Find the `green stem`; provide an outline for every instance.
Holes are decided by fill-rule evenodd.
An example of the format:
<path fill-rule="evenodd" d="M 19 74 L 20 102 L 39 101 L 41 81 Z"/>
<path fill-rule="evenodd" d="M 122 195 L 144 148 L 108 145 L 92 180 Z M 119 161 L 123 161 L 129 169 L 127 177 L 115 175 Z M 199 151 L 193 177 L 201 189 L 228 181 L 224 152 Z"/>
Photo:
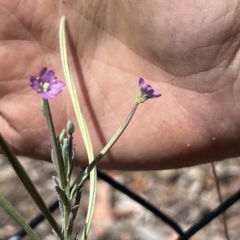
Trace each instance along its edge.
<path fill-rule="evenodd" d="M 126 118 L 123 123 L 111 139 L 107 144 L 101 151 L 98 155 L 88 166 L 81 175 L 77 178 L 76 183 L 75 185 L 77 186 L 81 183 L 82 185 L 88 175 L 91 171 L 96 165 L 100 160 L 115 143 L 119 138 L 122 134 L 130 122 L 139 104 L 140 103 L 135 103 L 133 107 L 130 112 Z M 81 180 L 84 179 L 83 181 Z M 73 189 L 75 189 L 74 187 Z"/>
<path fill-rule="evenodd" d="M 130 122 L 139 104 L 139 103 L 136 102 L 130 112 L 126 118 L 123 123 L 111 139 L 107 144 L 102 150 L 99 155 L 100 155 L 100 154 L 104 156 L 111 147 L 112 147 L 122 134 Z"/>
<path fill-rule="evenodd" d="M 69 224 L 70 218 L 71 206 L 70 193 L 70 189 L 69 182 L 67 182 L 66 188 L 64 190 L 66 195 L 69 200 L 69 205 L 67 206 L 64 205 L 64 240 L 70 240 L 71 238 L 71 236 L 69 236 L 68 231 Z M 71 180 L 71 175 L 70 178 Z"/>
<path fill-rule="evenodd" d="M 29 236 L 34 240 L 40 240 L 40 239 L 30 226 L 29 226 L 21 216 L 11 205 L 0 193 L 0 206 L 10 215 Z"/>
<path fill-rule="evenodd" d="M 43 108 L 44 114 L 46 119 L 49 132 L 50 139 L 53 151 L 54 164 L 56 164 L 57 175 L 58 175 L 60 182 L 60 187 L 63 189 L 65 189 L 66 185 L 66 181 L 65 176 L 63 163 L 61 157 L 59 148 L 57 143 L 56 136 L 53 124 L 51 113 L 49 105 L 48 100 L 43 99 Z"/>
<path fill-rule="evenodd" d="M 57 174 L 60 181 L 60 186 L 61 188 L 65 193 L 69 200 L 69 185 L 67 181 L 67 174 L 65 174 L 63 161 L 62 160 L 60 151 L 59 147 L 57 143 L 56 136 L 53 123 L 50 109 L 49 105 L 48 100 L 43 99 L 43 105 L 44 115 L 45 115 L 48 127 L 50 139 L 53 151 L 54 164 L 56 165 Z M 64 204 L 64 213 L 63 220 L 64 230 L 63 234 L 64 236 L 64 240 L 68 240 L 68 238 L 69 238 L 67 229 L 69 224 L 69 217 L 71 209 L 71 205 L 66 206 Z"/>
<path fill-rule="evenodd" d="M 64 240 L 69 240 L 71 236 L 68 235 L 68 231 L 69 221 L 70 219 L 69 218 L 71 209 L 71 205 L 69 204 L 68 206 L 64 206 Z"/>
<path fill-rule="evenodd" d="M 0 145 L 4 153 L 10 162 L 12 166 L 22 182 L 26 189 L 29 193 L 41 211 L 49 222 L 52 227 L 58 235 L 61 240 L 63 239 L 63 237 L 60 229 L 58 225 L 53 217 L 50 212 L 42 198 L 37 191 L 35 187 L 27 174 L 17 158 L 14 153 L 10 147 L 4 139 L 0 133 Z"/>

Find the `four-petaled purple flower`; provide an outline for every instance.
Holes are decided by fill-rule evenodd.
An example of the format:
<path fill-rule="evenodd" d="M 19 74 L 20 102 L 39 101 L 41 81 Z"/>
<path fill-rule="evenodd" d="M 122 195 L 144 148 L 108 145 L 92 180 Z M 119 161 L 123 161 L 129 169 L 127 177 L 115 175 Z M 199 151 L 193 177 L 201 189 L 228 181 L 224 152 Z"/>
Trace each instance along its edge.
<path fill-rule="evenodd" d="M 45 66 L 40 72 L 39 76 L 38 77 L 32 76 L 30 77 L 31 85 L 31 86 L 36 92 L 41 94 L 44 99 L 51 99 L 56 97 L 58 93 L 60 93 L 65 85 L 65 83 L 61 81 L 57 80 L 56 75 L 55 77 L 55 72 L 51 70 L 48 70 Z"/>
<path fill-rule="evenodd" d="M 147 99 L 152 98 L 160 97 L 162 94 L 159 93 L 154 90 L 151 86 L 152 85 L 145 84 L 144 80 L 143 78 L 139 78 L 139 79 L 138 83 L 140 87 L 140 91 L 137 97 L 137 101 L 138 103 L 142 103 L 146 101 Z"/>

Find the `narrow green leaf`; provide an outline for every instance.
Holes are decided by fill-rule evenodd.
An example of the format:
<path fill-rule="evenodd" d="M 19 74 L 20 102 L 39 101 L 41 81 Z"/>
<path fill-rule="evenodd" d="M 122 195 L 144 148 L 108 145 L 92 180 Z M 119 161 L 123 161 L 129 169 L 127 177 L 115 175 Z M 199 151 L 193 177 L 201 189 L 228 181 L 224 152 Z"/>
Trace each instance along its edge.
<path fill-rule="evenodd" d="M 66 138 L 66 131 L 67 130 L 63 129 L 58 138 L 58 141 L 62 144 L 64 139 Z"/>
<path fill-rule="evenodd" d="M 34 231 L 25 221 L 21 216 L 11 205 L 0 193 L 0 206 L 10 215 L 29 236 L 34 240 L 40 240 L 40 239 Z"/>
<path fill-rule="evenodd" d="M 58 196 L 59 208 L 62 216 L 64 216 L 64 207 L 63 203 L 60 198 L 58 194 Z"/>
<path fill-rule="evenodd" d="M 67 166 L 67 162 L 68 158 L 67 160 L 67 154 L 68 140 L 69 139 L 65 138 L 63 139 L 63 143 L 61 151 L 63 161 L 64 165 L 64 168 L 68 167 Z"/>
<path fill-rule="evenodd" d="M 71 210 L 71 212 L 69 218 L 69 224 L 67 229 L 68 233 L 69 238 L 70 237 L 72 233 L 73 225 L 75 219 L 79 208 L 79 205 L 75 205 Z"/>
<path fill-rule="evenodd" d="M 67 176 L 69 171 L 68 156 L 68 140 L 69 139 L 65 138 L 63 140 L 62 149 L 61 147 L 61 152 L 64 168 L 63 168 L 65 176 L 66 181 L 67 180 Z"/>
<path fill-rule="evenodd" d="M 58 178 L 56 176 L 52 176 L 52 178 L 54 181 L 56 186 L 60 187 Z"/>
<path fill-rule="evenodd" d="M 68 167 L 67 178 L 68 182 L 70 182 L 72 174 L 73 169 L 75 162 L 75 154 L 74 156 L 75 146 L 73 144 L 73 139 L 72 135 L 70 135 L 68 141 Z"/>
<path fill-rule="evenodd" d="M 91 163 L 94 159 L 94 157 L 92 145 L 90 137 L 86 123 L 84 118 L 82 114 L 74 84 L 69 67 L 66 44 L 65 27 L 65 17 L 61 18 L 59 34 L 60 46 L 61 58 L 64 72 L 66 80 L 72 101 L 74 109 L 77 119 L 83 138 L 85 146 L 87 151 L 89 163 Z M 84 231 L 84 235 L 81 236 L 83 240 L 85 234 L 87 236 L 89 232 L 90 227 L 93 215 L 93 213 L 96 197 L 96 187 L 97 179 L 96 168 L 94 168 L 92 172 L 91 170 L 90 177 L 90 187 L 89 200 L 89 204 Z"/>
<path fill-rule="evenodd" d="M 60 200 L 65 206 L 69 206 L 70 203 L 69 202 L 67 195 L 65 193 L 60 187 L 56 186 L 55 187 L 55 188 L 59 196 Z"/>
<path fill-rule="evenodd" d="M 32 198 L 40 209 L 41 211 L 49 222 L 52 227 L 57 233 L 59 235 L 60 239 L 63 239 L 63 237 L 60 229 L 58 225 L 53 217 L 50 212 L 39 193 L 37 191 L 35 187 L 27 174 L 17 158 L 12 150 L 3 137 L 0 132 L 0 145 L 4 153 L 10 162 L 15 171 L 25 187 L 27 191 L 28 191 Z"/>
<path fill-rule="evenodd" d="M 76 195 L 75 200 L 74 206 L 77 205 L 81 204 L 80 203 L 82 192 L 83 189 L 81 188 L 83 187 L 79 188 Z"/>
<path fill-rule="evenodd" d="M 74 205 L 74 206 L 71 210 L 72 217 L 72 221 L 74 221 L 77 215 L 78 209 L 79 209 L 79 205 Z"/>
<path fill-rule="evenodd" d="M 67 235 L 69 239 L 70 239 L 72 232 L 74 220 L 73 219 L 73 213 L 71 212 L 69 216 L 69 220 L 67 230 Z"/>
<path fill-rule="evenodd" d="M 55 157 L 53 153 L 53 150 L 51 150 L 51 159 L 53 164 L 55 168 L 55 170 L 57 174 L 57 176 L 59 171 L 58 164 L 56 162 Z"/>
<path fill-rule="evenodd" d="M 83 230 L 82 240 L 87 240 L 87 235 L 88 237 L 87 230 L 87 224 L 86 222 Z"/>
<path fill-rule="evenodd" d="M 74 183 L 73 187 L 70 194 L 70 201 L 73 199 L 77 191 L 78 187 L 77 183 Z"/>

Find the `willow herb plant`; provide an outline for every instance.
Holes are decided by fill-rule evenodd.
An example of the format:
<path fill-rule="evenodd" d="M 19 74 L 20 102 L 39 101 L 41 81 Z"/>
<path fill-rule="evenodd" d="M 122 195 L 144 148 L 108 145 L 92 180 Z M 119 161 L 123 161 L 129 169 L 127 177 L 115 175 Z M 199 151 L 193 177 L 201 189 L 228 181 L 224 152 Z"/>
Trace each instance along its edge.
<path fill-rule="evenodd" d="M 60 50 L 62 63 L 67 85 L 84 142 L 89 161 L 89 164 L 76 180 L 72 188 L 70 188 L 71 177 L 74 166 L 74 152 L 73 135 L 75 127 L 69 119 L 65 127 L 57 138 L 56 135 L 50 109 L 48 100 L 56 98 L 66 84 L 62 81 L 57 79 L 53 70 L 48 70 L 47 66 L 42 68 L 38 76 L 30 76 L 31 88 L 41 95 L 42 99 L 42 103 L 41 108 L 47 124 L 52 147 L 51 158 L 56 170 L 56 174 L 53 178 L 59 202 L 59 206 L 62 217 L 62 227 L 60 228 L 47 208 L 44 202 L 11 149 L 0 133 L 0 145 L 10 162 L 28 191 L 53 228 L 53 232 L 58 240 L 68 240 L 72 239 L 72 232 L 73 226 L 79 207 L 84 182 L 90 174 L 90 190 L 88 211 L 81 239 L 86 240 L 88 236 L 92 219 L 95 204 L 97 179 L 96 172 L 96 165 L 100 160 L 115 143 L 127 127 L 140 103 L 142 103 L 151 98 L 156 98 L 162 95 L 157 92 L 141 78 L 138 80 L 139 90 L 135 103 L 123 123 L 100 153 L 95 157 L 93 153 L 93 147 L 85 120 L 82 114 L 68 62 L 67 54 L 65 30 L 65 17 L 62 17 L 60 24 L 59 36 L 60 44 Z M 28 225 L 2 195 L 0 195 L 0 206 L 7 211 L 12 218 L 35 240 L 40 240 L 37 235 Z M 78 231 L 73 239 L 78 240 L 79 235 Z"/>

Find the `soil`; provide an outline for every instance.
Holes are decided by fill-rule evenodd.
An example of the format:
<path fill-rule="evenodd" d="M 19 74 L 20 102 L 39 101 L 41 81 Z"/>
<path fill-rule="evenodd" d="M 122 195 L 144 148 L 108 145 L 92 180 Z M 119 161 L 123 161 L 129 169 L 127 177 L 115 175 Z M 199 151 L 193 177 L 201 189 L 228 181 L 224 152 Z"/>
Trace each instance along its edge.
<path fill-rule="evenodd" d="M 133 172 L 107 171 L 112 177 L 143 197 L 173 218 L 185 230 L 212 209 L 219 205 L 215 182 L 210 164 L 206 164 L 189 168 L 159 171 Z M 97 203 L 96 203 L 93 222 L 88 240 L 172 240 L 177 239 L 176 233 L 164 223 L 128 197 L 115 190 L 105 182 L 99 180 L 98 185 Z M 35 217 L 39 212 L 35 204 L 31 199 L 13 170 L 10 165 L 7 159 L 0 157 L 0 192 L 19 212 L 26 221 L 28 221 Z M 21 162 L 43 198 L 48 205 L 56 199 L 52 177 L 56 174 L 51 163 L 40 161 L 35 161 L 31 159 L 20 158 Z M 240 158 L 215 163 L 220 184 L 222 196 L 224 200 L 240 188 Z M 220 216 L 194 235 L 190 240 L 222 240 L 226 239 L 224 232 L 222 216 Z M 240 240 L 240 200 L 226 211 L 226 217 L 229 235 L 229 239 L 234 240 Z M 0 239 L 7 240 L 12 236 L 20 229 L 16 223 L 0 208 Z M 75 222 L 75 227 L 74 231 L 81 231 L 86 213 L 88 201 L 88 181 L 85 185 L 78 216 Z M 48 240 L 55 239 L 47 222 L 46 220 L 35 229 L 41 240 Z M 60 225 L 61 217 L 58 210 L 53 214 Z M 80 168 L 75 168 L 75 177 L 81 172 Z M 31 239 L 27 237 L 23 239 Z"/>

